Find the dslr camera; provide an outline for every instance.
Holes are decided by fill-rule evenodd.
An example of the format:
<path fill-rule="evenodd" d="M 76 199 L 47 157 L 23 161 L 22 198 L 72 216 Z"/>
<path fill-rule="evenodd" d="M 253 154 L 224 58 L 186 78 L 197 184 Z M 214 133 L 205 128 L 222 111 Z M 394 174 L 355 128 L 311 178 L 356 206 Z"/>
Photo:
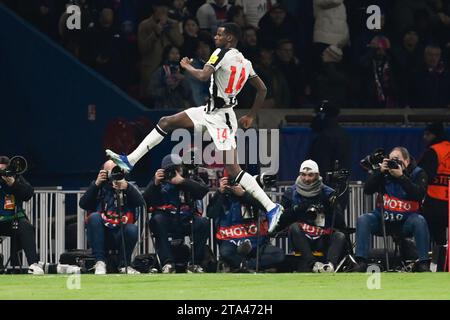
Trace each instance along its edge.
<path fill-rule="evenodd" d="M 306 212 L 307 216 L 314 220 L 316 219 L 318 214 L 324 212 L 324 206 L 321 204 L 311 204 L 306 210 Z"/>
<path fill-rule="evenodd" d="M 382 163 L 385 158 L 389 158 L 385 155 L 385 153 L 384 149 L 380 148 L 378 149 L 377 149 L 369 155 L 368 155 L 360 161 L 360 165 L 367 171 L 379 169 L 380 167 L 380 163 Z"/>
<path fill-rule="evenodd" d="M 164 170 L 164 182 L 169 182 L 176 176 L 177 172 L 176 172 L 179 167 L 180 166 L 173 166 Z"/>
<path fill-rule="evenodd" d="M 387 165 L 389 169 L 397 169 L 402 166 L 402 162 L 398 159 L 394 158 L 395 159 L 390 159 L 387 161 Z"/>
<path fill-rule="evenodd" d="M 110 182 L 123 180 L 125 177 L 125 173 L 119 166 L 115 166 L 112 170 L 108 172 L 108 181 L 110 181 Z"/>
<path fill-rule="evenodd" d="M 28 167 L 27 162 L 25 158 L 21 156 L 15 156 L 10 159 L 8 166 L 4 169 L 0 171 L 0 176 L 7 177 L 14 177 L 22 174 L 26 171 Z"/>

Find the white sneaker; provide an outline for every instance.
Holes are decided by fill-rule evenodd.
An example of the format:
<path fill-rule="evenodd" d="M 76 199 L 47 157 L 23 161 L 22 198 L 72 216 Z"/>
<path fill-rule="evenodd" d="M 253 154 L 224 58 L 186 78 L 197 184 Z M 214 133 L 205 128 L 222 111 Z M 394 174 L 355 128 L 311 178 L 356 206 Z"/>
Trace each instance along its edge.
<path fill-rule="evenodd" d="M 94 267 L 95 269 L 95 275 L 105 275 L 106 273 L 106 265 L 104 261 L 97 261 Z"/>
<path fill-rule="evenodd" d="M 29 266 L 28 271 L 29 274 L 38 275 L 44 275 L 43 264 L 44 263 L 39 262 L 37 263 L 35 263 Z"/>
<path fill-rule="evenodd" d="M 126 268 L 124 267 L 119 269 L 119 272 L 122 274 L 126 274 L 124 273 L 131 274 L 140 274 L 140 272 L 129 266 Z"/>
<path fill-rule="evenodd" d="M 323 264 L 321 268 L 319 269 L 319 273 L 333 273 L 334 271 L 334 267 L 332 263 L 325 263 L 327 264 Z"/>
<path fill-rule="evenodd" d="M 320 262 L 315 262 L 313 266 L 312 271 L 313 273 L 317 273 L 321 272 L 320 270 L 322 269 L 324 264 Z"/>
<path fill-rule="evenodd" d="M 198 265 L 189 265 L 187 269 L 187 273 L 204 273 L 204 271 L 202 267 Z"/>
<path fill-rule="evenodd" d="M 162 269 L 162 273 L 164 274 L 175 273 L 176 271 L 174 265 L 170 263 L 166 264 L 165 264 Z"/>

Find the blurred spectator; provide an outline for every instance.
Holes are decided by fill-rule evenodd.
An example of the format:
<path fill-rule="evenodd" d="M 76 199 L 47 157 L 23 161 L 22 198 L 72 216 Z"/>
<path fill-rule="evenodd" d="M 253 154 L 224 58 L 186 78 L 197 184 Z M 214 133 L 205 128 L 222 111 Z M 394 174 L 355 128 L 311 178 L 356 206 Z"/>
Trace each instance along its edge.
<path fill-rule="evenodd" d="M 276 48 L 277 42 L 281 39 L 289 39 L 297 48 L 296 42 L 298 30 L 298 26 L 295 20 L 290 16 L 288 14 L 283 6 L 276 4 L 271 9 L 266 15 L 262 17 L 259 23 L 259 28 L 260 28 L 258 36 L 260 43 L 261 47 L 270 48 Z"/>
<path fill-rule="evenodd" d="M 445 69 L 445 65 L 441 59 L 442 51 L 440 47 L 435 45 L 429 45 L 425 48 L 424 59 L 424 65 L 415 75 L 412 81 L 410 93 L 410 107 L 437 108 L 450 107 L 450 79 L 449 72 Z"/>
<path fill-rule="evenodd" d="M 195 55 L 196 45 L 197 40 L 199 32 L 199 28 L 198 21 L 193 17 L 187 17 L 183 22 L 183 34 L 184 40 L 183 44 L 181 48 L 181 54 L 183 57 L 187 57 L 191 58 Z"/>
<path fill-rule="evenodd" d="M 82 61 L 86 61 L 85 57 L 87 53 L 83 51 L 89 47 L 89 43 L 88 36 L 92 31 L 95 24 L 93 19 L 94 13 L 92 8 L 83 0 L 80 1 L 81 21 L 81 29 L 79 30 L 77 29 L 69 30 L 66 25 L 67 20 L 70 15 L 66 13 L 66 9 L 70 4 L 66 4 L 66 8 L 64 8 L 64 11 L 60 17 L 58 25 L 58 30 L 62 45 L 68 51 L 78 58 L 81 58 Z"/>
<path fill-rule="evenodd" d="M 179 49 L 173 45 L 169 45 L 164 50 L 162 58 L 163 58 L 163 64 L 153 73 L 148 90 L 148 95 L 150 95 L 154 104 L 153 107 L 157 109 L 177 109 L 190 107 L 192 104 L 189 84 L 182 73 L 181 74 L 179 62 L 181 59 Z"/>
<path fill-rule="evenodd" d="M 58 36 L 58 22 L 61 12 L 65 9 L 64 4 L 58 1 L 54 0 L 36 0 L 31 3 L 31 5 L 35 4 L 37 8 L 36 13 L 37 11 L 36 23 L 37 27 L 43 32 L 47 34 L 52 38 L 56 40 Z"/>
<path fill-rule="evenodd" d="M 290 93 L 290 107 L 297 107 L 303 102 L 305 97 L 310 95 L 310 87 L 307 80 L 305 69 L 300 63 L 299 59 L 294 54 L 294 45 L 292 41 L 285 39 L 278 41 L 276 52 L 275 66 L 280 70 L 287 80 Z"/>
<path fill-rule="evenodd" d="M 439 44 L 439 37 L 436 31 L 438 27 L 439 23 L 438 19 L 434 11 L 431 15 L 427 10 L 418 10 L 414 15 L 414 26 L 417 30 L 420 37 L 422 39 L 427 43 L 435 42 Z M 435 17 L 435 20 L 432 20 L 432 17 Z"/>
<path fill-rule="evenodd" d="M 186 0 L 172 0 L 172 4 L 170 9 L 169 12 L 169 18 L 177 21 L 182 22 L 191 15 L 190 14 L 190 13 L 186 6 Z"/>
<path fill-rule="evenodd" d="M 257 30 L 255 27 L 250 26 L 243 29 L 243 35 L 240 43 L 240 47 L 239 49 L 247 59 L 248 59 L 252 62 L 256 61 L 259 53 L 260 52 L 260 48 L 258 43 Z"/>
<path fill-rule="evenodd" d="M 450 66 L 450 42 L 448 42 L 445 47 L 444 51 L 444 55 L 443 60 L 446 66 Z"/>
<path fill-rule="evenodd" d="M 322 62 L 320 67 L 314 78 L 313 94 L 317 102 L 326 100 L 330 102 L 331 105 L 342 107 L 348 107 L 347 102 L 348 81 L 345 69 L 342 63 L 343 53 L 341 49 L 333 45 L 325 50 L 322 55 Z"/>
<path fill-rule="evenodd" d="M 228 11 L 227 16 L 227 22 L 231 22 L 235 23 L 242 28 L 245 28 L 247 25 L 246 16 L 245 18 L 243 7 L 241 6 L 236 5 L 231 7 Z"/>
<path fill-rule="evenodd" d="M 286 79 L 281 71 L 273 64 L 274 56 L 273 50 L 267 49 L 261 49 L 259 55 L 259 60 L 254 71 L 259 75 L 266 85 L 267 89 L 268 89 L 266 99 L 264 103 L 264 108 L 287 108 L 291 105 L 289 87 Z"/>
<path fill-rule="evenodd" d="M 420 66 L 423 54 L 423 48 L 420 47 L 419 40 L 420 40 L 417 32 L 413 30 L 408 30 L 404 35 L 401 43 L 395 46 L 392 51 L 393 57 L 398 66 L 399 84 L 399 106 L 406 106 L 408 103 L 408 84 L 412 78 L 414 73 L 417 72 Z"/>
<path fill-rule="evenodd" d="M 435 0 L 435 9 L 437 13 L 439 20 L 438 27 L 435 31 L 440 45 L 443 46 L 450 42 L 450 0 Z"/>
<path fill-rule="evenodd" d="M 93 65 L 96 70 L 110 80 L 123 89 L 126 84 L 126 80 L 130 71 L 129 67 L 130 63 L 125 59 L 125 55 L 122 55 L 123 47 L 124 42 L 123 42 L 120 34 L 116 28 L 114 28 L 114 11 L 109 8 L 105 8 L 100 12 L 99 23 L 94 32 L 92 46 Z"/>
<path fill-rule="evenodd" d="M 190 0 L 186 2 L 186 6 L 191 14 L 195 15 L 198 10 L 201 6 L 205 4 L 205 0 Z"/>
<path fill-rule="evenodd" d="M 349 41 L 349 31 L 347 23 L 347 19 L 346 8 L 344 4 L 344 0 L 314 0 L 314 13 L 315 19 L 313 40 L 316 45 L 316 54 L 320 57 L 322 52 L 330 45 L 335 45 L 341 48 L 345 47 Z"/>
<path fill-rule="evenodd" d="M 199 37 L 195 42 L 195 52 L 192 64 L 196 69 L 202 69 L 208 60 L 211 55 L 213 46 L 211 41 L 208 37 L 204 35 Z M 209 89 L 210 83 L 208 80 L 207 82 L 201 81 L 195 78 L 189 74 L 187 74 L 186 77 L 191 89 L 194 105 L 201 106 L 206 104 L 209 98 Z"/>
<path fill-rule="evenodd" d="M 147 97 L 146 90 L 149 86 L 150 78 L 152 74 L 162 62 L 162 55 L 164 48 L 170 45 L 180 47 L 183 42 L 183 37 L 180 32 L 177 22 L 168 18 L 168 6 L 164 0 L 154 1 L 154 12 L 152 16 L 140 23 L 138 33 L 138 43 L 142 59 L 141 70 L 141 84 L 145 98 Z"/>
<path fill-rule="evenodd" d="M 389 39 L 381 36 L 378 36 L 373 39 L 369 45 L 370 49 L 367 54 L 362 57 L 360 61 L 361 73 L 361 102 L 364 107 L 381 108 L 387 108 L 396 107 L 398 104 L 398 92 L 397 88 L 396 75 L 393 69 L 392 61 L 389 50 L 390 50 L 391 46 Z"/>
<path fill-rule="evenodd" d="M 236 0 L 235 5 L 243 7 L 243 9 L 248 25 L 252 26 L 257 28 L 262 17 L 270 10 L 272 6 L 278 2 L 275 0 Z"/>
<path fill-rule="evenodd" d="M 298 44 L 297 50 L 297 54 L 300 60 L 306 63 L 312 61 L 313 32 L 314 28 L 314 9 L 313 0 L 305 0 L 301 1 L 295 0 L 282 0 L 280 1 L 285 7 L 287 12 L 294 17 L 298 25 L 296 32 L 295 39 L 297 39 L 293 42 Z"/>
<path fill-rule="evenodd" d="M 229 5 L 227 0 L 209 0 L 198 9 L 196 16 L 199 22 L 200 29 L 210 32 L 213 35 L 215 35 L 217 29 L 220 24 L 224 23 L 227 19 L 227 13 L 231 6 Z"/>
<path fill-rule="evenodd" d="M 351 138 L 344 128 L 341 127 L 338 122 L 338 116 L 340 112 L 339 108 L 331 104 L 327 101 L 323 101 L 320 107 L 315 109 L 315 116 L 311 124 L 311 127 L 315 135 L 312 141 L 307 157 L 317 162 L 322 173 L 324 174 L 335 169 L 335 161 L 339 160 L 339 169 L 343 168 L 347 169 L 351 168 L 351 160 L 352 154 L 351 145 Z"/>
<path fill-rule="evenodd" d="M 394 24 L 396 35 L 399 38 L 402 34 L 406 30 L 414 26 L 418 31 L 419 34 L 422 39 L 428 41 L 424 33 L 429 33 L 428 29 L 436 25 L 439 21 L 439 17 L 430 5 L 432 1 L 426 0 L 397 0 L 394 4 L 394 13 L 392 20 Z"/>
<path fill-rule="evenodd" d="M 351 46 L 350 48 L 352 61 L 357 61 L 369 51 L 370 47 L 368 46 L 373 39 L 378 36 L 382 36 L 390 38 L 389 30 L 389 25 L 387 22 L 388 18 L 383 6 L 381 6 L 380 28 L 371 29 L 364 27 L 360 27 L 366 25 L 368 16 L 366 12 L 367 7 L 372 3 L 368 4 L 365 6 L 358 0 L 357 4 L 357 8 L 346 8 L 349 10 L 356 10 L 356 13 L 349 12 L 350 15 L 355 15 L 356 17 L 348 16 L 349 24 L 350 40 Z M 350 19 L 356 20 L 352 22 Z"/>

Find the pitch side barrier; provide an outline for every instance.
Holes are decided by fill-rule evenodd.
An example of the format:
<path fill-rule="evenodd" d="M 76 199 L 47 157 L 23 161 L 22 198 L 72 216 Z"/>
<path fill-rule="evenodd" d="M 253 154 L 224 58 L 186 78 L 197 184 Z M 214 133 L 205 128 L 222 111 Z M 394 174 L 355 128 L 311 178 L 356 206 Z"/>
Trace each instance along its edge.
<path fill-rule="evenodd" d="M 35 234 L 38 252 L 41 261 L 48 263 L 57 263 L 61 254 L 67 250 L 66 239 L 68 228 L 76 231 L 76 247 L 80 249 L 88 247 L 85 229 L 85 220 L 86 212 L 77 205 L 85 190 L 63 190 L 59 188 L 36 188 L 34 197 L 23 205 L 30 221 L 35 227 Z M 363 195 L 363 184 L 359 182 L 351 182 L 349 189 L 349 204 L 345 212 L 345 219 L 349 227 L 355 227 L 358 216 L 372 210 L 375 205 L 375 196 Z M 145 230 L 147 226 L 145 208 L 138 208 L 139 217 L 138 222 L 138 229 L 141 236 L 133 254 L 149 253 L 154 252 L 151 239 Z M 281 185 L 266 192 L 272 200 L 278 202 L 288 185 Z M 3 237 L 0 247 L 0 251 L 4 256 L 4 262 L 8 259 L 10 252 L 10 239 Z M 274 244 L 282 248 L 286 254 L 291 252 L 287 238 L 283 237 L 271 240 Z M 217 256 L 218 250 L 214 232 L 213 223 L 211 220 L 211 229 L 208 243 Z M 210 199 L 215 191 L 210 191 L 203 199 L 204 215 Z M 374 248 L 383 248 L 382 239 L 374 237 Z M 26 267 L 26 259 L 22 252 L 23 264 Z M 391 238 L 388 246 L 393 246 Z M 350 235 L 353 242 L 354 242 L 354 235 Z"/>

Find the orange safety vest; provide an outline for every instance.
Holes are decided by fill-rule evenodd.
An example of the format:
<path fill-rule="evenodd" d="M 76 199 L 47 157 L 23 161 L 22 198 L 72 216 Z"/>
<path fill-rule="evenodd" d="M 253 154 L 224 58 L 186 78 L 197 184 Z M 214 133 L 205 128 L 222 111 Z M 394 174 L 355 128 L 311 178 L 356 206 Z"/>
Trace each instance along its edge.
<path fill-rule="evenodd" d="M 433 180 L 429 184 L 427 194 L 432 198 L 444 201 L 448 201 L 449 197 L 448 192 L 448 180 L 450 177 L 450 141 L 444 141 L 431 146 L 432 149 L 436 152 L 438 160 L 438 166 L 437 170 L 436 175 Z"/>

